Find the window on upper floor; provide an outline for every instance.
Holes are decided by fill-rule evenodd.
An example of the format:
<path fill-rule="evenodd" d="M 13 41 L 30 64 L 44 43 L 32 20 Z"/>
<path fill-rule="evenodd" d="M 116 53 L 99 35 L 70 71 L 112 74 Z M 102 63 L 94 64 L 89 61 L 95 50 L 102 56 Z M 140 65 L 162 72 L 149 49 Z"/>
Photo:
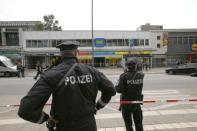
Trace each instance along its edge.
<path fill-rule="evenodd" d="M 26 48 L 30 48 L 31 46 L 31 40 L 27 40 L 26 43 Z"/>
<path fill-rule="evenodd" d="M 161 36 L 157 36 L 157 40 L 160 40 L 161 38 Z"/>
<path fill-rule="evenodd" d="M 161 44 L 159 43 L 157 43 L 157 48 L 161 48 Z"/>
<path fill-rule="evenodd" d="M 144 39 L 140 39 L 139 41 L 139 45 L 142 46 L 144 46 Z"/>
<path fill-rule="evenodd" d="M 145 39 L 145 46 L 149 46 L 149 39 Z"/>

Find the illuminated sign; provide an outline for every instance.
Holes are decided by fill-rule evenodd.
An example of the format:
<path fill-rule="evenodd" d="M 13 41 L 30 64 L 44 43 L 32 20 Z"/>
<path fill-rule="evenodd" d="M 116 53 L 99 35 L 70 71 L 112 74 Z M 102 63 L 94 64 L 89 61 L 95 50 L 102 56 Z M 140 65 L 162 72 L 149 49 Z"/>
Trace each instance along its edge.
<path fill-rule="evenodd" d="M 197 51 L 197 44 L 192 44 L 192 51 Z"/>
<path fill-rule="evenodd" d="M 104 38 L 96 38 L 95 41 L 95 46 L 98 47 L 102 47 L 106 46 L 106 43 Z"/>

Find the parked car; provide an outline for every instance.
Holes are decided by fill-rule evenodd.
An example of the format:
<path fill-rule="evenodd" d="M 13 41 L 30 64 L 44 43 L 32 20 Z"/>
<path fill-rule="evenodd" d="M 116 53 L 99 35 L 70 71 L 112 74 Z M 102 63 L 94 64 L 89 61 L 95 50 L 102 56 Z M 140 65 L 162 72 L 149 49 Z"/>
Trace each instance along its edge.
<path fill-rule="evenodd" d="M 196 73 L 192 73 L 191 76 L 193 77 L 197 77 L 197 71 Z"/>
<path fill-rule="evenodd" d="M 7 77 L 12 76 L 16 76 L 17 74 L 17 70 L 16 67 L 17 69 L 16 65 L 13 64 L 10 59 L 4 56 L 0 56 L 0 76 L 6 76 Z"/>
<path fill-rule="evenodd" d="M 184 64 L 178 65 L 165 70 L 167 74 L 172 74 L 170 75 L 175 74 L 189 74 L 196 73 L 197 71 L 197 63 L 186 63 Z"/>

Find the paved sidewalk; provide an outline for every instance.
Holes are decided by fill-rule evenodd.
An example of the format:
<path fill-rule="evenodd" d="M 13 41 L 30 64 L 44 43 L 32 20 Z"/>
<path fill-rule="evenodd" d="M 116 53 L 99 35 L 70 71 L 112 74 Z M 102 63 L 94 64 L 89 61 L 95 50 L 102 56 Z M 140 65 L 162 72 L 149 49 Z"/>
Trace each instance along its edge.
<path fill-rule="evenodd" d="M 108 75 L 121 75 L 119 74 L 123 73 L 123 69 L 121 68 L 96 68 L 105 74 Z M 158 74 L 165 73 L 165 69 L 167 68 L 151 68 L 150 70 L 146 71 L 144 70 L 143 72 L 146 74 Z M 25 76 L 30 77 L 32 77 L 36 75 L 36 70 L 34 69 L 27 69 L 25 73 Z"/>

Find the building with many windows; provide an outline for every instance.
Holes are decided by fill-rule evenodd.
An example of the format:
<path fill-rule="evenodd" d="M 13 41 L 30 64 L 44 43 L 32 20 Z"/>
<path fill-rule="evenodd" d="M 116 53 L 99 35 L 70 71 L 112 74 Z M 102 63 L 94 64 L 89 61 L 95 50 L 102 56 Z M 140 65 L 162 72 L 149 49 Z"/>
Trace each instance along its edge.
<path fill-rule="evenodd" d="M 33 26 L 38 23 L 41 23 L 38 21 L 0 21 L 0 55 L 4 55 L 12 58 L 13 59 L 19 59 L 21 54 L 22 49 L 21 34 L 22 31 L 28 31 L 33 30 Z"/>
<path fill-rule="evenodd" d="M 79 56 L 79 60 L 83 63 L 90 64 L 94 58 L 95 66 L 100 66 L 104 67 L 111 66 L 115 66 L 120 64 L 130 57 L 138 57 L 142 62 L 146 62 L 151 66 L 165 66 L 165 55 L 167 47 L 163 45 L 163 31 L 94 31 L 94 44 L 92 44 L 91 31 L 83 31 L 25 31 L 21 32 L 24 58 L 25 63 L 29 68 L 33 68 L 38 61 L 42 63 L 49 64 L 50 58 L 54 56 L 59 55 L 59 51 L 55 47 L 62 42 L 68 40 L 75 40 L 80 42 L 81 44 L 79 48 L 80 53 Z"/>
<path fill-rule="evenodd" d="M 121 31 L 117 30 L 117 31 L 104 30 L 94 31 L 94 42 L 92 42 L 92 38 L 91 31 L 86 30 L 64 31 L 33 31 L 34 25 L 40 23 L 40 21 L 0 21 L 0 55 L 4 55 L 9 57 L 13 59 L 21 59 L 24 65 L 29 68 L 34 68 L 38 61 L 47 65 L 50 63 L 51 57 L 59 55 L 59 51 L 54 47 L 62 42 L 68 40 L 76 40 L 82 44 L 79 48 L 80 53 L 79 56 L 80 62 L 90 64 L 94 58 L 95 66 L 116 66 L 124 63 L 125 60 L 131 57 L 138 57 L 142 62 L 147 63 L 152 67 L 164 66 L 169 65 L 175 65 L 177 60 L 181 60 L 185 62 L 197 62 L 197 29 L 163 29 L 163 25 L 152 25 L 148 24 L 142 25 L 135 31 Z"/>
<path fill-rule="evenodd" d="M 188 62 L 197 63 L 197 29 L 167 29 L 169 30 L 164 30 L 167 32 L 168 38 L 167 59 L 167 63 L 168 65 L 172 65 L 176 64 L 177 61 L 182 61 L 183 63 Z"/>

